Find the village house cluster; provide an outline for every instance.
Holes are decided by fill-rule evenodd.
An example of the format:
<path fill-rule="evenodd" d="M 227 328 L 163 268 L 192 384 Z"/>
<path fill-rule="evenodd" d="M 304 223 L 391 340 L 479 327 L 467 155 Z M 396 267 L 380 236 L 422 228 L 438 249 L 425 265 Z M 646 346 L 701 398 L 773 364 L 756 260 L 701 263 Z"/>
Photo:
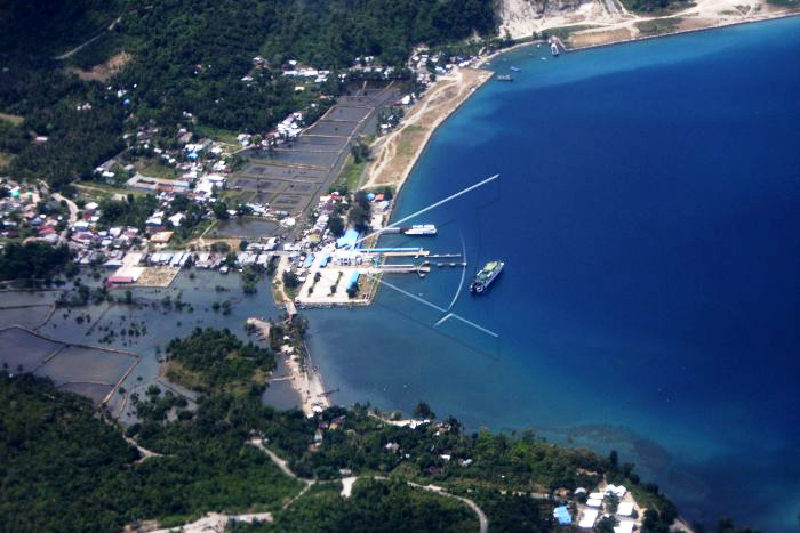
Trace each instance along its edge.
<path fill-rule="evenodd" d="M 15 239 L 20 237 L 55 244 L 60 241 L 60 234 L 64 231 L 69 218 L 65 208 L 58 202 L 53 199 L 43 201 L 40 191 L 36 186 L 21 184 L 13 180 L 3 180 L 0 184 L 0 237 L 7 239 Z"/>

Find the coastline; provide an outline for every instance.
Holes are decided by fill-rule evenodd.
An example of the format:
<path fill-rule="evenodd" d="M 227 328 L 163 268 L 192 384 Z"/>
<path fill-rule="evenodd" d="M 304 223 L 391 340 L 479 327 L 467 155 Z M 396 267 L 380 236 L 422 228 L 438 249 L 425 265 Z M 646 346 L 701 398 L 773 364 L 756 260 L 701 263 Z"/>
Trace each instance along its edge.
<path fill-rule="evenodd" d="M 402 188 L 433 136 L 437 128 L 458 109 L 487 81 L 491 78 L 491 73 L 484 68 L 486 64 L 504 54 L 521 49 L 536 43 L 532 42 L 521 43 L 505 49 L 499 50 L 494 54 L 480 58 L 476 63 L 474 69 L 486 72 L 490 76 L 464 96 L 453 109 L 439 118 L 425 135 L 425 140 L 414 152 L 413 157 L 402 176 L 396 183 L 395 200 L 392 207 L 396 205 Z M 744 20 L 698 28 L 683 29 L 657 35 L 642 36 L 632 39 L 621 39 L 616 41 L 576 47 L 561 46 L 568 52 L 586 50 L 620 45 L 637 41 L 657 39 L 690 33 L 705 32 L 748 24 L 766 22 L 800 16 L 798 12 L 783 13 L 754 20 Z M 693 531 L 688 526 L 688 521 L 679 516 L 677 521 L 688 531 Z M 359 188 L 362 190 L 371 187 L 384 185 L 381 183 L 371 184 L 371 180 Z M 368 176 L 374 164 L 372 162 L 367 170 Z M 425 100 L 420 100 L 415 107 L 423 105 Z M 391 210 L 387 216 L 387 222 L 392 217 Z"/>
<path fill-rule="evenodd" d="M 397 149 L 392 150 L 393 141 L 410 125 L 416 125 L 420 118 L 409 121 L 411 117 L 426 110 L 427 99 L 436 92 L 447 88 L 430 88 L 431 95 L 425 95 L 425 100 L 418 102 L 407 117 L 402 120 L 399 127 L 389 134 L 376 140 L 371 147 L 377 151 L 375 159 L 366 170 L 366 183 L 359 186 L 359 191 L 388 185 L 395 187 L 394 196 L 395 200 L 386 215 L 386 221 L 390 220 L 401 190 L 429 143 L 437 129 L 473 95 L 480 88 L 494 76 L 494 72 L 484 68 L 489 62 L 511 52 L 539 43 L 547 41 L 536 40 L 518 43 L 478 58 L 472 67 L 464 70 L 456 68 L 454 72 L 461 77 L 465 71 L 481 73 L 480 82 L 471 86 L 464 95 L 459 94 L 454 98 L 455 104 L 443 113 L 433 118 L 426 131 L 423 140 L 416 148 L 398 177 L 379 182 L 377 175 L 389 165 L 391 160 L 397 156 Z M 577 52 L 626 44 L 641 41 L 666 38 L 686 34 L 711 31 L 748 24 L 754 24 L 787 18 L 800 16 L 800 10 L 790 11 L 781 10 L 771 14 L 748 20 L 739 20 L 695 28 L 680 29 L 655 35 L 638 36 L 630 39 L 609 40 L 608 42 L 578 46 L 566 46 L 560 37 L 553 38 L 565 52 Z M 451 77 L 442 77 L 435 82 L 452 81 Z M 377 291 L 373 291 L 371 298 L 376 297 Z"/>
<path fill-rule="evenodd" d="M 375 159 L 368 167 L 366 173 L 366 183 L 360 186 L 360 190 L 386 186 L 395 187 L 395 197 L 413 170 L 437 128 L 493 76 L 492 72 L 481 68 L 483 63 L 479 63 L 475 68 L 463 69 L 456 67 L 451 74 L 439 76 L 422 98 L 411 109 L 394 131 L 376 140 L 372 147 L 376 152 Z"/>
<path fill-rule="evenodd" d="M 555 37 L 562 49 L 568 52 L 577 52 L 587 50 L 617 46 L 640 41 L 646 41 L 667 38 L 687 34 L 707 32 L 738 26 L 748 25 L 795 17 L 800 17 L 800 11 L 782 12 L 781 13 L 756 19 L 734 21 L 694 28 L 686 28 L 654 35 L 639 36 L 631 39 L 610 40 L 609 42 L 569 47 L 565 45 L 559 37 Z M 514 49 L 517 45 L 514 47 L 501 51 L 501 53 Z M 519 46 L 526 46 L 532 43 L 525 43 Z"/>

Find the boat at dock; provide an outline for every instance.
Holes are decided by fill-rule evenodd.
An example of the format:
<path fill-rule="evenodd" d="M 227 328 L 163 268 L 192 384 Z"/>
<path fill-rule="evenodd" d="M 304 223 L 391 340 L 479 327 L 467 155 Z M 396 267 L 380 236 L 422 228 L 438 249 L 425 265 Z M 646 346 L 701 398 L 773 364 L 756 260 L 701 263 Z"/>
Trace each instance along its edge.
<path fill-rule="evenodd" d="M 495 76 L 498 81 L 505 81 L 509 82 L 513 81 L 513 77 L 509 74 L 500 74 Z"/>
<path fill-rule="evenodd" d="M 551 42 L 551 54 L 556 57 L 559 56 L 560 50 L 559 52 L 559 48 L 556 42 Z"/>
<path fill-rule="evenodd" d="M 487 263 L 476 275 L 470 285 L 470 290 L 474 293 L 482 293 L 488 290 L 490 286 L 502 271 L 504 267 L 504 262 L 500 260 L 494 260 Z"/>
<path fill-rule="evenodd" d="M 400 231 L 406 235 L 417 236 L 430 236 L 437 235 L 438 231 L 435 225 L 429 224 L 425 224 L 423 225 L 416 225 L 409 227 L 400 229 L 402 230 Z"/>

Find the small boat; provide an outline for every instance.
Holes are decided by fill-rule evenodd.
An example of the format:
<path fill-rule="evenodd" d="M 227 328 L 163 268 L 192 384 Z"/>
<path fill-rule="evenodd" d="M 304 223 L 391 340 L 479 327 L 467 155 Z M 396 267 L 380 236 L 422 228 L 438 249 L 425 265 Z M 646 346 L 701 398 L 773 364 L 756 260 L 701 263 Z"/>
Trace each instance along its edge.
<path fill-rule="evenodd" d="M 417 236 L 431 236 L 436 235 L 438 231 L 435 225 L 431 224 L 424 224 L 422 225 L 416 225 L 409 227 L 400 229 L 402 230 L 400 231 L 406 235 Z"/>
<path fill-rule="evenodd" d="M 501 74 L 496 76 L 497 81 L 504 81 L 509 82 L 513 81 L 513 77 L 509 74 Z"/>
<path fill-rule="evenodd" d="M 515 73 L 521 72 L 521 68 L 515 66 L 511 66 L 510 69 L 513 72 L 517 72 Z"/>
<path fill-rule="evenodd" d="M 471 292 L 480 294 L 486 291 L 502 271 L 504 267 L 504 262 L 500 260 L 493 260 L 486 264 L 476 275 L 470 285 Z"/>
<path fill-rule="evenodd" d="M 554 56 L 558 56 L 560 52 L 559 49 L 558 44 L 557 46 L 556 42 L 551 42 L 551 54 Z"/>

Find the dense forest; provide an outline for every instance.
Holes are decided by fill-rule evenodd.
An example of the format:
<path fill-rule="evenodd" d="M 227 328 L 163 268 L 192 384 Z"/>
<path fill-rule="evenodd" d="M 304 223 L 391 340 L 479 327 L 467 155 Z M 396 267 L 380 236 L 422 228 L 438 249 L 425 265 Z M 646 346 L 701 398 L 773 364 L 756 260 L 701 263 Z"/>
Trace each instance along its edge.
<path fill-rule="evenodd" d="M 117 531 L 138 519 L 160 517 L 163 523 L 178 523 L 216 508 L 243 512 L 249 509 L 274 510 L 299 489 L 299 483 L 284 475 L 259 450 L 245 444 L 241 437 L 223 428 L 204 427 L 208 432 L 198 432 L 182 441 L 184 446 L 170 456 L 138 462 L 139 454 L 135 448 L 124 441 L 118 427 L 101 419 L 88 399 L 56 390 L 50 382 L 26 374 L 10 378 L 2 374 L 0 380 L 0 519 L 4 530 L 20 532 L 102 532 Z"/>
<path fill-rule="evenodd" d="M 302 497 L 284 513 L 280 513 L 273 524 L 240 525 L 231 530 L 237 533 L 315 533 L 352 532 L 393 533 L 401 531 L 420 533 L 469 533 L 478 531 L 478 521 L 474 513 L 462 503 L 413 488 L 398 479 L 383 481 L 371 479 L 356 482 L 350 497 L 346 499 L 340 495 L 340 485 L 320 485 Z"/>
<path fill-rule="evenodd" d="M 246 392 L 258 397 L 263 390 L 266 374 L 274 370 L 276 363 L 271 350 L 254 345 L 252 342 L 245 344 L 229 330 L 199 329 L 194 330 L 190 336 L 184 339 L 175 339 L 169 342 L 166 348 L 166 354 L 169 364 L 167 374 L 172 380 L 198 390 L 209 391 L 231 390 L 231 386 L 246 387 Z"/>
<path fill-rule="evenodd" d="M 279 411 L 262 404 L 260 394 L 242 394 L 224 387 L 208 388 L 192 407 L 181 398 L 151 385 L 143 399 L 131 394 L 140 421 L 124 430 L 129 438 L 157 455 L 142 461 L 139 452 L 122 438 L 122 428 L 94 409 L 89 400 L 56 389 L 50 381 L 23 374 L 12 378 L 2 373 L 0 385 L 0 523 L 14 531 L 110 531 L 148 519 L 158 519 L 162 526 L 180 524 L 213 510 L 231 513 L 273 511 L 274 525 L 238 526 L 241 533 L 281 531 L 471 531 L 477 526 L 474 514 L 459 502 L 416 490 L 408 482 L 446 487 L 450 493 L 473 499 L 487 514 L 492 531 L 541 532 L 553 530 L 550 510 L 555 503 L 531 498 L 531 492 L 573 492 L 577 486 L 594 487 L 602 478 L 628 486 L 646 510 L 642 529 L 643 533 L 667 533 L 678 512 L 653 484 L 641 484 L 630 463 L 620 464 L 616 452 L 604 459 L 589 451 L 551 445 L 528 430 L 516 436 L 467 431 L 453 418 L 413 428 L 390 425 L 360 404 L 348 409 L 333 407 L 308 419 L 299 410 Z M 189 338 L 171 343 L 167 352 L 191 366 L 204 381 L 219 373 L 220 359 L 248 348 L 226 331 L 196 330 Z M 286 503 L 299 494 L 302 483 L 280 472 L 264 453 L 248 441 L 255 436 L 284 459 L 298 476 L 319 480 L 312 489 L 286 508 Z M 359 478 L 348 501 L 339 495 L 342 470 Z M 735 533 L 741 532 L 726 520 L 717 531 Z"/>
<path fill-rule="evenodd" d="M 48 279 L 59 273 L 69 270 L 72 265 L 73 253 L 65 246 L 59 246 L 55 247 L 44 243 L 30 242 L 23 244 L 12 242 L 6 245 L 0 252 L 0 281 L 7 280 L 20 280 L 24 282 L 35 280 Z"/>

